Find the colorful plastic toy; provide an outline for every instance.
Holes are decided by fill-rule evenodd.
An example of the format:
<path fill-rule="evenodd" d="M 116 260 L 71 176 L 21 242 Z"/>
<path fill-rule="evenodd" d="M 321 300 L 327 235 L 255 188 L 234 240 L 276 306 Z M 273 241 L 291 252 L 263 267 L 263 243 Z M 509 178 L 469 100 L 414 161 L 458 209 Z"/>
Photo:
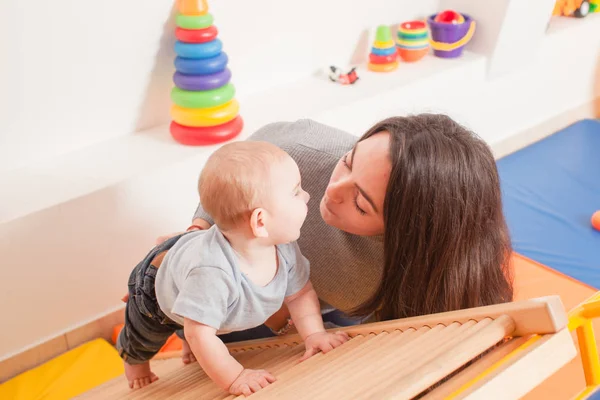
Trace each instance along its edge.
<path fill-rule="evenodd" d="M 591 218 L 591 224 L 596 230 L 600 231 L 600 210 L 599 210 L 595 212 L 594 212 Z"/>
<path fill-rule="evenodd" d="M 210 127 L 193 127 L 181 125 L 174 121 L 171 122 L 170 130 L 174 139 L 181 143 L 194 146 L 218 144 L 235 138 L 243 128 L 243 121 L 239 115 L 232 120 L 221 125 Z"/>
<path fill-rule="evenodd" d="M 176 86 L 184 90 L 197 91 L 216 89 L 227 84 L 230 80 L 231 76 L 231 72 L 228 68 L 224 70 L 213 74 L 199 75 L 188 75 L 177 72 L 173 75 L 173 80 Z"/>
<path fill-rule="evenodd" d="M 397 52 L 394 41 L 392 39 L 392 35 L 389 27 L 384 25 L 377 26 L 376 36 L 369 58 L 368 69 L 375 72 L 389 72 L 394 70 L 398 67 Z"/>
<path fill-rule="evenodd" d="M 177 8 L 180 13 L 184 15 L 191 15 L 189 16 L 198 15 L 203 15 L 208 13 L 208 7 L 206 1 L 202 0 L 177 0 Z"/>
<path fill-rule="evenodd" d="M 401 59 L 407 62 L 414 62 L 419 60 L 425 56 L 429 51 L 429 35 L 427 26 L 424 21 L 410 21 L 400 24 L 398 28 L 396 46 L 397 44 L 398 53 Z"/>
<path fill-rule="evenodd" d="M 231 71 L 227 68 L 228 56 L 223 51 L 223 43 L 217 38 L 218 30 L 213 24 L 213 16 L 209 14 L 206 0 L 176 0 L 179 13 L 176 18 L 177 29 L 175 33 L 177 40 L 174 47 L 177 56 L 174 62 L 176 70 L 173 79 L 175 86 L 171 92 L 171 98 L 174 104 L 171 108 L 172 122 L 170 126 L 171 135 L 177 142 L 192 146 L 217 144 L 232 139 L 238 135 L 243 128 L 243 121 L 239 114 L 239 104 L 235 98 L 235 89 L 231 81 Z"/>
<path fill-rule="evenodd" d="M 222 52 L 215 57 L 195 59 L 188 58 L 176 57 L 175 62 L 175 66 L 178 72 L 186 74 L 201 75 L 205 75 L 217 73 L 223 71 L 226 67 L 228 63 L 228 57 L 226 53 Z"/>
<path fill-rule="evenodd" d="M 222 51 L 222 43 L 218 38 L 211 41 L 203 43 L 187 43 L 180 41 L 176 41 L 174 48 L 177 56 L 184 58 L 197 59 L 203 59 L 217 57 Z"/>
<path fill-rule="evenodd" d="M 453 10 L 446 10 L 437 14 L 435 18 L 434 19 L 436 22 L 445 23 L 459 24 L 464 22 L 465 20 L 463 16 L 459 13 Z"/>
<path fill-rule="evenodd" d="M 557 16 L 568 16 L 573 17 L 582 18 L 586 17 L 589 13 L 600 12 L 600 0 L 557 0 L 552 15 Z"/>
<path fill-rule="evenodd" d="M 354 84 L 359 78 L 356 72 L 356 67 L 351 68 L 347 73 L 343 73 L 340 68 L 331 65 L 328 69 L 328 74 L 329 78 L 332 82 L 336 82 L 345 85 Z"/>
<path fill-rule="evenodd" d="M 431 35 L 431 39 L 430 44 L 434 51 L 435 56 L 443 58 L 455 58 L 461 56 L 465 45 L 472 39 L 475 31 L 475 21 L 469 16 L 465 14 L 461 14 L 464 22 L 457 22 L 461 19 L 455 20 L 454 15 L 445 10 L 445 16 L 438 21 L 438 14 L 431 15 L 428 19 L 428 23 L 430 27 Z"/>
<path fill-rule="evenodd" d="M 182 42 L 189 43 L 203 43 L 208 42 L 213 40 L 217 37 L 218 31 L 214 25 L 204 29 L 190 30 L 177 27 L 175 33 L 177 39 Z"/>

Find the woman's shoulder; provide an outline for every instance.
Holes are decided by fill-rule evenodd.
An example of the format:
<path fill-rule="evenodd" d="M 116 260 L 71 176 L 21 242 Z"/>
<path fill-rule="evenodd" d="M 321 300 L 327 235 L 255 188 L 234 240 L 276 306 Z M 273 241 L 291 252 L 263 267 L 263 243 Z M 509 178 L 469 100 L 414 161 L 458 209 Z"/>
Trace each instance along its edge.
<path fill-rule="evenodd" d="M 325 155 L 329 155 L 337 159 L 351 149 L 357 141 L 356 137 L 339 129 L 326 125 L 322 124 L 310 119 L 303 119 L 292 122 L 277 122 L 266 125 L 249 137 L 250 140 L 271 142 L 284 150 L 294 157 L 306 153 L 313 153 L 317 152 Z"/>

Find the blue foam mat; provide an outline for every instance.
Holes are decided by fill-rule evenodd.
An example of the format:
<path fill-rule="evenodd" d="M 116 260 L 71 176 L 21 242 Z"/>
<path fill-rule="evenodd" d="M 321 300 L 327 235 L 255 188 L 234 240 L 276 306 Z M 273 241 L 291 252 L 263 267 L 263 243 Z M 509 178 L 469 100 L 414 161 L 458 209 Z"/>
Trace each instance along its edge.
<path fill-rule="evenodd" d="M 600 400 L 600 389 L 599 391 L 598 389 L 591 393 L 589 397 L 587 397 L 587 400 Z"/>
<path fill-rule="evenodd" d="M 502 186 L 504 209 L 512 238 L 514 250 L 519 253 L 600 290 L 600 233 L 591 227 L 590 219 L 593 212 L 600 209 L 600 120 L 582 120 L 543 140 L 499 160 L 498 165 Z"/>

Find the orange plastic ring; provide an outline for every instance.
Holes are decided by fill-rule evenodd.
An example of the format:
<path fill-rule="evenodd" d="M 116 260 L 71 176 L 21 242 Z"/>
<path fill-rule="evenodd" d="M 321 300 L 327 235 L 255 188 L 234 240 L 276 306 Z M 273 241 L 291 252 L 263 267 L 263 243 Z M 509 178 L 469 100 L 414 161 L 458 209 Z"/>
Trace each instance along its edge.
<path fill-rule="evenodd" d="M 375 72 L 390 72 L 394 70 L 398 67 L 398 63 L 396 60 L 396 62 L 385 64 L 378 64 L 368 63 L 368 69 Z"/>
<path fill-rule="evenodd" d="M 208 11 L 208 6 L 206 0 L 177 0 L 177 8 L 180 13 L 184 15 L 197 16 L 206 14 Z"/>

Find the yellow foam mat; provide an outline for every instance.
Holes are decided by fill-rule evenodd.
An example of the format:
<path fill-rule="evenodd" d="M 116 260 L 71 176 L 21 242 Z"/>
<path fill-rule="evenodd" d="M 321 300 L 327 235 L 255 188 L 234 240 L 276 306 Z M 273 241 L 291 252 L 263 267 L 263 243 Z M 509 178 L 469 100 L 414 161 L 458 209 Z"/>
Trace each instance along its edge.
<path fill-rule="evenodd" d="M 23 400 L 57 400 L 70 399 L 103 383 L 118 376 L 124 372 L 122 361 L 117 352 L 109 343 L 102 339 L 97 339 L 80 346 L 10 380 L 0 386 L 0 399 Z"/>

